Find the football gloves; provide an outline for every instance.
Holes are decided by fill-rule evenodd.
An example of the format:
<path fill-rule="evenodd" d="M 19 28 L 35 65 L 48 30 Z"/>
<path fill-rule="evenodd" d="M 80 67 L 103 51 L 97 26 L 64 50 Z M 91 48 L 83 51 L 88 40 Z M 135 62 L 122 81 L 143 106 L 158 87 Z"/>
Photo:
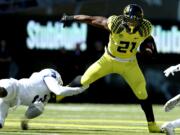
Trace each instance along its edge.
<path fill-rule="evenodd" d="M 69 16 L 65 14 L 64 13 L 60 21 L 61 22 L 63 23 L 63 27 L 69 26 L 68 25 L 69 23 L 74 20 L 74 16 Z"/>
<path fill-rule="evenodd" d="M 179 64 L 175 66 L 171 66 L 165 70 L 164 71 L 165 76 L 168 77 L 171 73 L 173 76 L 175 71 L 176 72 L 180 71 L 180 64 Z"/>

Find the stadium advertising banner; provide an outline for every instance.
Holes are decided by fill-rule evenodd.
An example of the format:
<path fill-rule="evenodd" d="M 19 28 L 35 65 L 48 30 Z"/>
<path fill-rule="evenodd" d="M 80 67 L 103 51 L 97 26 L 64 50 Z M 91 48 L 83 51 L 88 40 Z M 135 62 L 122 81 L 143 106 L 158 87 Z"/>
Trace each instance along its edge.
<path fill-rule="evenodd" d="M 152 33 L 154 38 L 155 38 L 156 43 L 157 47 L 157 51 L 160 53 L 171 53 L 180 54 L 180 30 L 179 30 L 177 25 L 173 25 L 169 28 L 171 29 L 163 29 L 162 25 L 155 25 Z"/>
<path fill-rule="evenodd" d="M 52 20 L 47 20 L 46 24 L 44 25 L 43 26 L 40 22 L 33 20 L 29 20 L 27 24 L 27 31 L 26 31 L 28 36 L 26 39 L 26 44 L 28 49 L 38 49 L 57 50 L 63 48 L 66 50 L 75 50 L 77 44 L 80 44 L 80 47 L 81 51 L 85 51 L 87 48 L 86 42 L 87 36 L 87 25 L 85 24 L 72 23 L 69 27 L 63 27 L 63 24 L 58 21 L 54 22 L 50 21 Z"/>

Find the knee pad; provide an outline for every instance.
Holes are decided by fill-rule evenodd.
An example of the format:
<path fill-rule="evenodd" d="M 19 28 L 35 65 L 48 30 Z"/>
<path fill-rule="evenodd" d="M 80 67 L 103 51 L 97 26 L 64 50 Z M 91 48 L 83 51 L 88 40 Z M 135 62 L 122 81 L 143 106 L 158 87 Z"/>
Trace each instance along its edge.
<path fill-rule="evenodd" d="M 29 106 L 25 114 L 25 117 L 28 119 L 32 119 L 36 117 L 37 117 L 43 113 L 44 109 L 44 104 L 41 102 L 35 102 Z"/>
<path fill-rule="evenodd" d="M 139 100 L 146 100 L 148 97 L 148 95 L 143 93 L 141 94 L 139 94 L 138 97 Z"/>
<path fill-rule="evenodd" d="M 136 86 L 134 90 L 133 90 L 136 96 L 139 100 L 146 100 L 148 98 L 148 94 L 144 83 L 140 83 L 137 87 Z"/>

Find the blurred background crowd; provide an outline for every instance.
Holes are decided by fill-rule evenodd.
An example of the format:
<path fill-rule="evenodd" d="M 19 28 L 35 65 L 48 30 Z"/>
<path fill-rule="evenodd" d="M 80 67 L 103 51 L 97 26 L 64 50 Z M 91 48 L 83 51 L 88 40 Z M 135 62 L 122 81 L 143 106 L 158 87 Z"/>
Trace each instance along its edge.
<path fill-rule="evenodd" d="M 130 3 L 137 3 L 143 8 L 145 17 L 151 21 L 154 27 L 152 33 L 156 42 L 158 53 L 153 59 L 142 57 L 138 54 L 137 55 L 140 65 L 143 70 L 147 83 L 148 92 L 149 92 L 154 103 L 163 103 L 180 92 L 180 72 L 175 75 L 168 78 L 164 76 L 163 71 L 170 66 L 180 63 L 180 0 L 113 0 L 0 0 L 0 78 L 7 78 L 12 77 L 18 79 L 30 76 L 31 73 L 48 67 L 53 68 L 60 72 L 66 86 L 76 75 L 83 74 L 87 67 L 99 58 L 104 53 L 104 46 L 106 46 L 108 42 L 108 32 L 85 24 L 81 24 L 74 22 L 69 23 L 67 27 L 63 28 L 63 24 L 59 21 L 62 15 L 65 13 L 69 15 L 79 14 L 98 15 L 107 17 L 113 15 L 118 15 L 122 14 L 123 8 Z M 62 102 L 82 102 L 105 103 L 135 103 L 135 98 L 126 82 L 120 77 L 115 74 L 111 74 L 95 82 L 87 91 L 77 96 L 65 98 Z"/>

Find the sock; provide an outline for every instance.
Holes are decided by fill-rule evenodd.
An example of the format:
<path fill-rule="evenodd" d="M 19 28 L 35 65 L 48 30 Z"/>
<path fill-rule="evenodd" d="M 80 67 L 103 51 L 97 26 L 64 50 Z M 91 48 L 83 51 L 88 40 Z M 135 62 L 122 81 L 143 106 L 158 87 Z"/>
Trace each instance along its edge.
<path fill-rule="evenodd" d="M 154 117 L 152 105 L 149 100 L 148 98 L 144 100 L 140 100 L 141 107 L 143 110 L 145 114 L 146 118 L 148 122 L 155 122 L 155 118 Z"/>

